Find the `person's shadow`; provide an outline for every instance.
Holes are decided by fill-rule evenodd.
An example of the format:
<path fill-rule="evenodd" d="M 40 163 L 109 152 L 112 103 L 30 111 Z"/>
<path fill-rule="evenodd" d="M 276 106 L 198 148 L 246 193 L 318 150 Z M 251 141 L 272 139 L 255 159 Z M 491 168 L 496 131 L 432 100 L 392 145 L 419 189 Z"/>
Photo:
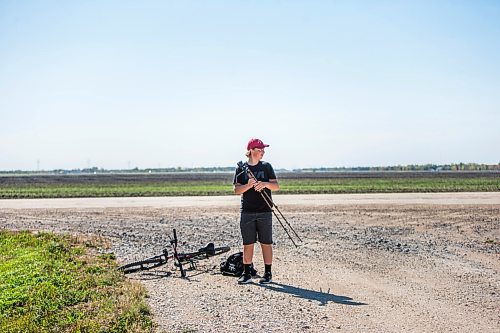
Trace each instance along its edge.
<path fill-rule="evenodd" d="M 337 295 L 330 293 L 330 290 L 327 292 L 310 290 L 283 284 L 273 282 L 269 284 L 257 284 L 257 285 L 270 290 L 274 291 L 293 295 L 296 297 L 305 299 L 313 301 L 318 301 L 320 306 L 326 305 L 330 302 L 339 304 L 356 306 L 363 305 L 367 305 L 367 303 L 357 302 L 353 301 L 351 297 Z"/>

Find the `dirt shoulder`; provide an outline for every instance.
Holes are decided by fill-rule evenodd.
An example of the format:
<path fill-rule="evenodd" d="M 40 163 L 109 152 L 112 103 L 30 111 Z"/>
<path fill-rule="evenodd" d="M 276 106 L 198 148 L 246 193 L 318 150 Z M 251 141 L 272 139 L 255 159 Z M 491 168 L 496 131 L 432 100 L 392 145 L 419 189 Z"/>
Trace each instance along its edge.
<path fill-rule="evenodd" d="M 288 332 L 292 331 L 319 332 L 451 332 L 497 332 L 500 326 L 500 193 L 472 193 L 275 196 L 280 209 L 305 241 L 299 248 L 294 248 L 275 220 L 274 283 L 264 287 L 257 284 L 238 286 L 235 279 L 218 274 L 219 258 L 213 258 L 187 274 L 189 279 L 181 279 L 179 273 L 167 268 L 132 276 L 147 285 L 159 332 L 202 332 L 239 331 Z M 161 252 L 172 228 L 176 228 L 186 250 L 200 247 L 209 241 L 232 246 L 232 253 L 240 249 L 238 197 L 196 197 L 187 198 L 52 199 L 40 200 L 0 200 L 0 228 L 42 230 L 79 234 L 83 233 L 104 236 L 111 240 L 111 249 L 122 263 Z M 254 261 L 260 273 L 264 269 L 258 246 Z"/>

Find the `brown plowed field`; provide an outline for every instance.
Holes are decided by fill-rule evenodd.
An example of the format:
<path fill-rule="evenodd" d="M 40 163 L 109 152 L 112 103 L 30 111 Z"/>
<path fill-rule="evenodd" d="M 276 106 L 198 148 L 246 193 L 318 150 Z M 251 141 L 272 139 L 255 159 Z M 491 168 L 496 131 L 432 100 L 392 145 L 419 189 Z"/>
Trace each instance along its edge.
<path fill-rule="evenodd" d="M 233 173 L 221 172 L 210 173 L 182 172 L 176 173 L 131 174 L 72 174 L 22 175 L 0 175 L 0 186 L 15 185 L 21 185 L 66 184 L 70 185 L 87 184 L 111 184 L 116 185 L 134 183 L 150 183 L 184 181 L 226 181 L 229 183 L 232 181 Z M 458 172 L 454 171 L 432 172 L 427 171 L 417 172 L 406 171 L 404 172 L 393 172 L 389 171 L 381 172 L 276 172 L 279 179 L 309 179 L 364 178 L 382 179 L 401 178 L 477 178 L 496 178 L 500 177 L 500 172 L 496 171 L 462 171 Z"/>

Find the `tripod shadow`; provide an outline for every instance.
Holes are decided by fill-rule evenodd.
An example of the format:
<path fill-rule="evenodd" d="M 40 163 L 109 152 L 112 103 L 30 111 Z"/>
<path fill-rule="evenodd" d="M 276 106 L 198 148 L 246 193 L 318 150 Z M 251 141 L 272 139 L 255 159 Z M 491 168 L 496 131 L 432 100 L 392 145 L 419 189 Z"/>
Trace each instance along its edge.
<path fill-rule="evenodd" d="M 329 289 L 327 292 L 310 290 L 283 284 L 273 282 L 269 284 L 258 284 L 258 286 L 274 291 L 294 295 L 292 296 L 318 302 L 320 306 L 325 306 L 330 302 L 339 304 L 356 306 L 363 305 L 367 305 L 367 303 L 357 302 L 353 301 L 351 297 L 332 294 Z"/>

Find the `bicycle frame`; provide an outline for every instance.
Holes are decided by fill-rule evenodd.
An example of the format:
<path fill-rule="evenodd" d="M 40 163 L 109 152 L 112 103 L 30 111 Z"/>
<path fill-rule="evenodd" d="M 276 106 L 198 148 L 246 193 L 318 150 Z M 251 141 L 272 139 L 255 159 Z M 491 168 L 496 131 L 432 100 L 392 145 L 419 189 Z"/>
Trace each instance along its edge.
<path fill-rule="evenodd" d="M 174 257 L 177 262 L 178 267 L 179 267 L 181 272 L 181 276 L 184 277 L 186 276 L 185 270 L 183 268 L 181 261 L 179 260 L 179 256 L 177 250 L 177 246 L 178 242 L 177 238 L 176 229 L 173 229 L 173 234 L 174 238 L 171 242 L 172 248 L 173 246 Z M 175 262 L 174 265 L 176 264 Z"/>

